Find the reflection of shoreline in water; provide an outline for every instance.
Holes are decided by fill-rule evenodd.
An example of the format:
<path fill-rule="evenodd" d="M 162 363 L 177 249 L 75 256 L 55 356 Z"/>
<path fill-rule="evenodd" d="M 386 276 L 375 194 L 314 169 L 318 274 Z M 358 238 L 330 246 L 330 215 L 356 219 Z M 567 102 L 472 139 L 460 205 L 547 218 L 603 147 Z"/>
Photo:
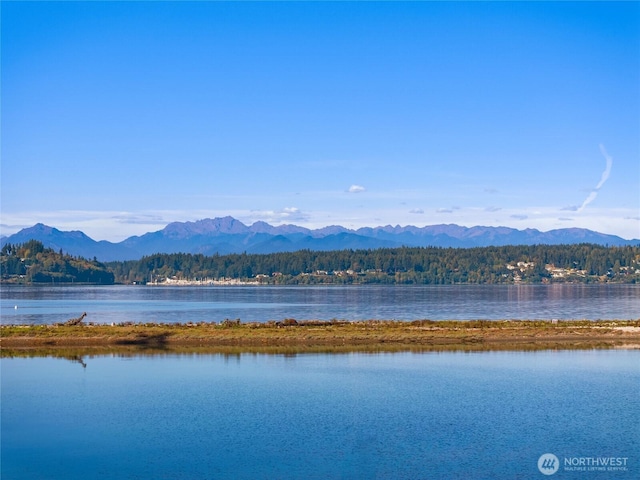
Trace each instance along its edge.
<path fill-rule="evenodd" d="M 131 345 L 70 347 L 70 346 L 18 348 L 3 348 L 0 352 L 0 358 L 39 358 L 46 357 L 63 359 L 82 364 L 85 368 L 92 358 L 113 356 L 125 358 L 144 357 L 160 357 L 180 355 L 203 355 L 239 358 L 243 356 L 268 355 L 284 355 L 289 356 L 315 354 L 375 354 L 412 353 L 417 354 L 442 353 L 523 352 L 561 350 L 640 350 L 640 341 L 634 343 L 622 341 L 592 341 L 570 342 L 536 341 L 538 342 L 505 342 L 489 344 L 445 344 L 424 346 L 390 345 L 381 346 L 361 345 L 336 346 L 306 345 L 250 347 L 244 346 L 174 346 L 161 348 L 145 347 Z"/>

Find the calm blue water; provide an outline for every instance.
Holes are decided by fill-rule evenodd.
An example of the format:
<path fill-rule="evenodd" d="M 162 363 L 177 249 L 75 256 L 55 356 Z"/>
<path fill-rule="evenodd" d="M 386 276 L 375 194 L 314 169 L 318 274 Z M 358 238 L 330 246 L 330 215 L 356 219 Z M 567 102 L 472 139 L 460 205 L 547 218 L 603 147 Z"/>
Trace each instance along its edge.
<path fill-rule="evenodd" d="M 74 318 L 87 311 L 87 320 L 98 323 L 125 322 L 218 322 L 227 318 L 261 322 L 286 318 L 327 320 L 336 319 L 356 320 L 379 319 L 389 320 L 442 319 L 468 320 L 473 319 L 640 319 L 640 285 L 589 285 L 453 286 L 366 286 L 285 287 L 263 286 L 201 287 L 87 286 L 47 287 L 4 286 L 0 289 L 1 323 L 28 324 L 48 324 Z"/>
<path fill-rule="evenodd" d="M 211 355 L 181 355 L 85 358 L 86 369 L 78 362 L 55 358 L 2 359 L 1 473 L 3 479 L 311 479 L 545 478 L 536 467 L 540 455 L 553 452 L 563 463 L 565 457 L 626 457 L 626 472 L 571 472 L 561 470 L 552 478 L 640 478 L 640 352 L 628 350 L 597 351 L 489 352 L 485 353 L 303 354 L 294 356 L 250 354 L 235 356 Z"/>

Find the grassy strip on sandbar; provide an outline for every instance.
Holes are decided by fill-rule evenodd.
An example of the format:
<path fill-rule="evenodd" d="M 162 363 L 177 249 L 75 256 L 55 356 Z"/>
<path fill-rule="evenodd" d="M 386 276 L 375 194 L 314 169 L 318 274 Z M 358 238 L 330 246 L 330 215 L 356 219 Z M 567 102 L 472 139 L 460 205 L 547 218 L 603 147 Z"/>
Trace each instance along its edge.
<path fill-rule="evenodd" d="M 135 347 L 153 349 L 172 347 L 239 347 L 247 349 L 293 347 L 299 350 L 326 347 L 346 349 L 352 348 L 395 348 L 406 349 L 439 346 L 474 346 L 485 348 L 499 344 L 524 347 L 529 344 L 545 344 L 557 346 L 579 344 L 591 349 L 595 345 L 637 349 L 640 344 L 640 320 L 619 320 L 595 321 L 581 320 L 553 321 L 549 320 L 459 321 L 418 320 L 414 321 L 323 321 L 286 319 L 280 322 L 243 323 L 238 320 L 229 320 L 219 323 L 143 324 L 127 323 L 112 325 L 99 324 L 61 325 L 0 325 L 0 345 L 3 349 L 74 347 Z"/>

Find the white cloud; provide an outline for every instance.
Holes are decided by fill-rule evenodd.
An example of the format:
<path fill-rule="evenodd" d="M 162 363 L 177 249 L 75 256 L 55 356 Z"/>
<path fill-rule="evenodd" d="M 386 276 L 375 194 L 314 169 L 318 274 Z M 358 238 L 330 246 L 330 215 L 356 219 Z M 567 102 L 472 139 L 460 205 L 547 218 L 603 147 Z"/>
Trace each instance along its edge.
<path fill-rule="evenodd" d="M 272 224 L 276 224 L 296 222 L 305 222 L 309 220 L 309 215 L 296 207 L 286 207 L 280 210 L 256 210 L 252 211 L 250 216 L 252 221 L 261 220 Z"/>
<path fill-rule="evenodd" d="M 111 216 L 115 220 L 124 224 L 154 225 L 169 223 L 161 215 L 151 214 L 145 214 L 123 213 Z"/>
<path fill-rule="evenodd" d="M 350 186 L 348 190 L 349 193 L 358 193 L 363 192 L 366 190 L 364 186 L 354 184 Z"/>
<path fill-rule="evenodd" d="M 409 212 L 409 213 L 414 214 L 424 214 L 424 210 L 422 209 L 411 209 Z"/>
<path fill-rule="evenodd" d="M 449 208 L 438 208 L 436 211 L 436 213 L 452 213 L 455 211 L 460 210 L 461 207 L 457 206 L 453 206 Z"/>
<path fill-rule="evenodd" d="M 3 224 L 5 223 L 0 224 L 0 236 L 8 236 L 14 234 L 22 229 L 27 228 L 33 226 L 36 222 L 28 224 Z"/>

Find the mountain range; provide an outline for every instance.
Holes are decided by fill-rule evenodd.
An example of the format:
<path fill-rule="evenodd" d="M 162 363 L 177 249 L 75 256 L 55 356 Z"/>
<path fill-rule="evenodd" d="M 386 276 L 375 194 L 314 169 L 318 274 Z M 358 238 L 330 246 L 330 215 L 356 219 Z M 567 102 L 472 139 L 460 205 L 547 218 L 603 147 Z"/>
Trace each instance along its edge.
<path fill-rule="evenodd" d="M 393 226 L 365 227 L 354 230 L 339 226 L 330 226 L 313 230 L 293 225 L 274 226 L 260 221 L 248 226 L 231 216 L 221 218 L 205 219 L 193 222 L 175 222 L 158 231 L 130 237 L 120 242 L 96 241 L 80 231 L 62 231 L 39 223 L 0 240 L 1 244 L 20 244 L 32 239 L 40 241 L 47 247 L 74 255 L 106 261 L 133 260 L 156 253 L 200 253 L 205 255 L 239 253 L 263 253 L 286 252 L 305 249 L 322 251 L 348 249 L 371 249 L 387 247 L 416 246 L 455 247 L 459 248 L 512 245 L 592 243 L 612 246 L 639 245 L 640 239 L 626 240 L 617 236 L 604 234 L 586 229 L 574 228 L 558 229 L 544 232 L 534 229 L 519 230 L 505 227 L 465 227 L 452 224 L 420 227 L 410 226 Z"/>

